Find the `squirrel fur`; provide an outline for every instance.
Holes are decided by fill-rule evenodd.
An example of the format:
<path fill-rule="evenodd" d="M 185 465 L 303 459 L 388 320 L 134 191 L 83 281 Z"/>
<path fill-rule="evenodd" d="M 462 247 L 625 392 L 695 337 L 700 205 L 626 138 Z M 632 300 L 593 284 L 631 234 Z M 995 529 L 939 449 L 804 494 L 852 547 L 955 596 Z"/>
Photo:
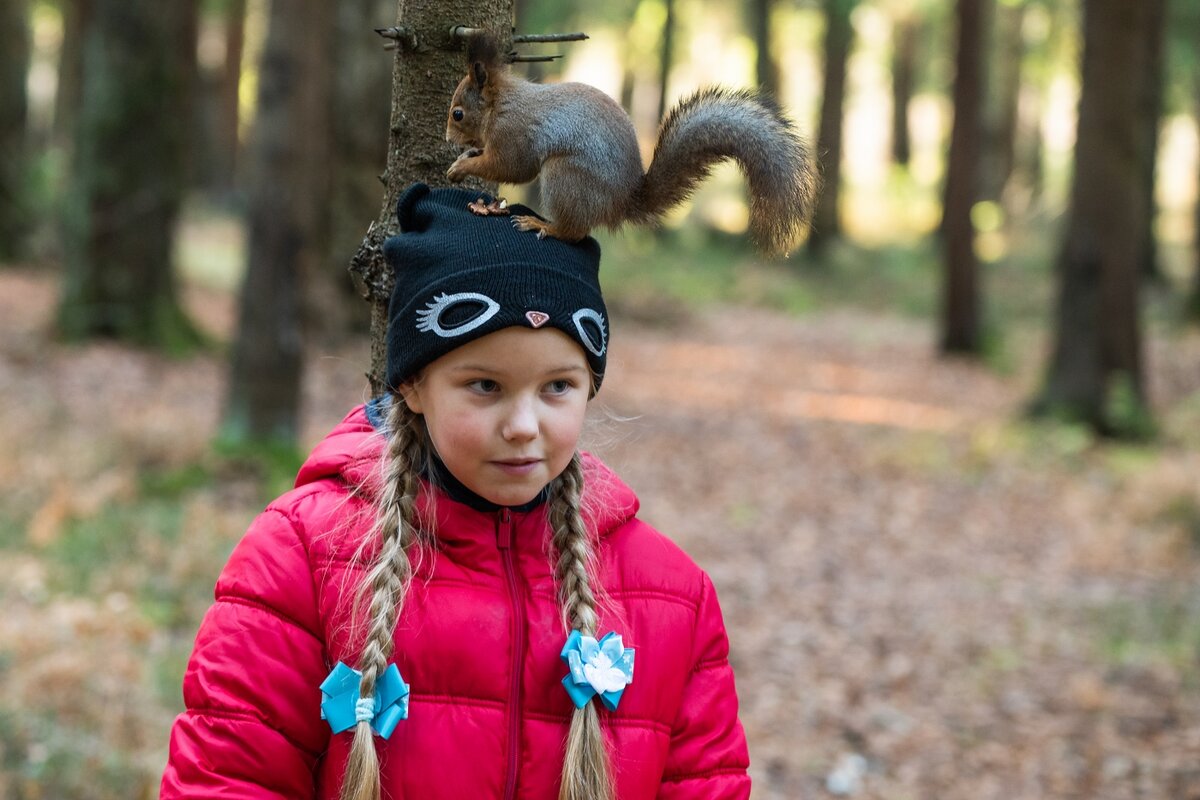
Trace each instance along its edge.
<path fill-rule="evenodd" d="M 446 174 L 455 183 L 470 176 L 501 183 L 524 184 L 540 176 L 542 202 L 550 221 L 529 216 L 513 218 L 518 228 L 569 241 L 581 240 L 594 227 L 658 223 L 662 215 L 688 198 L 718 161 L 736 160 L 748 179 L 750 197 L 750 232 L 758 247 L 769 254 L 785 254 L 795 246 L 811 218 L 819 181 L 808 146 L 772 101 L 752 91 L 706 87 L 677 104 L 663 120 L 650 167 L 644 171 L 634 125 L 624 110 L 603 91 L 582 83 L 536 84 L 513 74 L 492 36 L 474 36 L 468 46 L 469 70 L 454 92 L 445 138 L 463 150 Z"/>

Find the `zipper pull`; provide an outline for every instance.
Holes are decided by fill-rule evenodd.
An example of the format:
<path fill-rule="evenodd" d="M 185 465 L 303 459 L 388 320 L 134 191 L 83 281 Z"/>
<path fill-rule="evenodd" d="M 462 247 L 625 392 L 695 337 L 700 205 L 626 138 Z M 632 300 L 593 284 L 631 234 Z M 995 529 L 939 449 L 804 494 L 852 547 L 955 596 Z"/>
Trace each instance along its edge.
<path fill-rule="evenodd" d="M 497 512 L 497 539 L 498 547 L 502 549 L 509 549 L 512 545 L 512 517 L 511 510 L 507 508 L 503 508 Z"/>

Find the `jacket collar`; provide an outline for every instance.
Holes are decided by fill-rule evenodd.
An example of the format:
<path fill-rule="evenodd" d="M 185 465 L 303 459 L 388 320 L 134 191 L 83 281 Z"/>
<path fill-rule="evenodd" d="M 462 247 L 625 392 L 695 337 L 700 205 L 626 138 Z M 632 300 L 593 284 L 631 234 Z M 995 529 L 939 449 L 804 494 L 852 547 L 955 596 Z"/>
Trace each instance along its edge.
<path fill-rule="evenodd" d="M 386 437 L 372 421 L 372 417 L 383 422 L 378 406 L 372 411 L 368 405 L 358 405 L 321 441 L 315 446 L 297 476 L 296 487 L 332 478 L 353 488 L 369 502 L 377 495 L 381 481 L 380 462 Z M 640 505 L 634 491 L 597 458 L 588 453 L 583 453 L 584 486 L 584 516 L 597 537 L 603 537 L 635 516 Z M 474 512 L 491 514 L 480 510 L 444 491 L 439 493 L 445 501 L 454 500 Z M 536 500 L 533 508 L 517 510 L 539 511 Z M 438 502 L 437 506 L 450 506 L 449 502 Z"/>

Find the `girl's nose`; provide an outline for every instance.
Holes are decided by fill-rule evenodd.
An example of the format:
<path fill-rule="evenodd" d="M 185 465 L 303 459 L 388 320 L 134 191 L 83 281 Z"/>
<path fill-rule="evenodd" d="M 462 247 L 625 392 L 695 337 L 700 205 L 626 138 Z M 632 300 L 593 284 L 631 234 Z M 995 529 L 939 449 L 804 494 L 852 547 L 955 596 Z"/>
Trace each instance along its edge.
<path fill-rule="evenodd" d="M 504 422 L 503 433 L 504 438 L 509 441 L 526 441 L 536 437 L 539 428 L 535 405 L 531 399 L 522 398 L 514 401 Z"/>

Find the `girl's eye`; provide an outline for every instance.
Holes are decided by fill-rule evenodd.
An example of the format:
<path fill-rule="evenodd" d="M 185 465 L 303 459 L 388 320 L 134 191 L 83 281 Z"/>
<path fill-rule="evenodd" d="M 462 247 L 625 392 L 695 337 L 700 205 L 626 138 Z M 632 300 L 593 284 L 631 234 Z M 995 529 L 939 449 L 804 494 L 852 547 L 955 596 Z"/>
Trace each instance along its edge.
<path fill-rule="evenodd" d="M 573 386 L 571 381 L 564 379 L 560 379 L 547 384 L 546 389 L 549 394 L 556 395 L 566 394 Z"/>
<path fill-rule="evenodd" d="M 481 394 L 490 394 L 498 390 L 499 386 L 494 380 L 488 379 L 479 379 L 469 382 L 468 387 L 472 390 Z"/>

